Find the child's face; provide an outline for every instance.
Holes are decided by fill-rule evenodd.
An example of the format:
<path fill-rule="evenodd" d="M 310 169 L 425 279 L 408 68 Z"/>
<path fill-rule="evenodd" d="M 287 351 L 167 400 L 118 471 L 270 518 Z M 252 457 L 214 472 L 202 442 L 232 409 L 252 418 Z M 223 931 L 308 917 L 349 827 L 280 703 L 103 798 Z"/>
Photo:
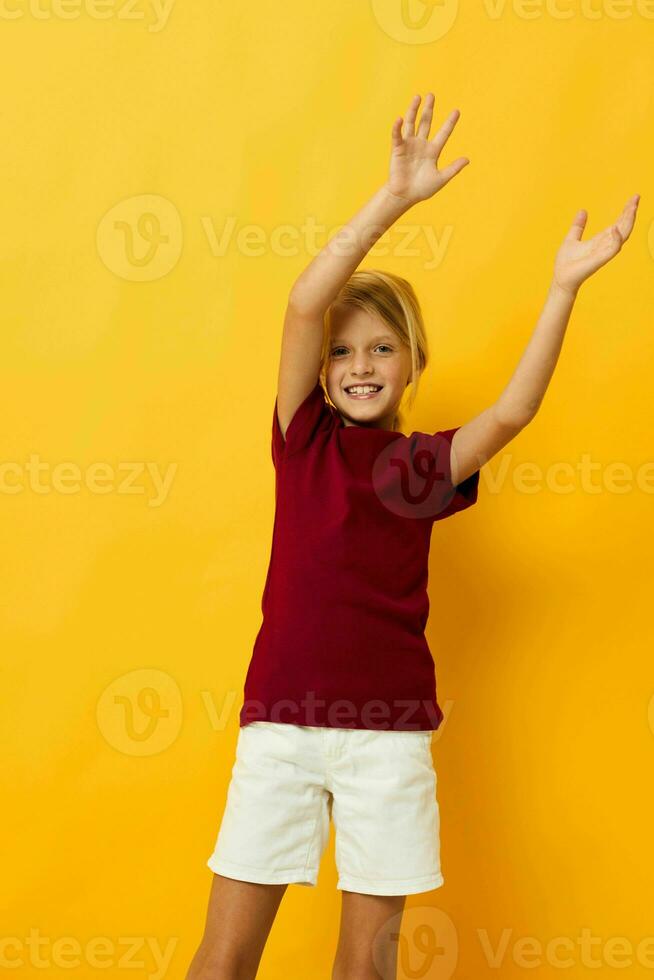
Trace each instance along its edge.
<path fill-rule="evenodd" d="M 358 308 L 335 306 L 332 311 L 332 327 L 326 369 L 326 383 L 329 397 L 340 413 L 345 425 L 363 425 L 391 430 L 400 401 L 411 375 L 411 359 L 409 347 L 381 320 Z M 363 385 L 367 383 L 382 387 L 377 393 L 357 396 L 348 393 L 346 389 L 353 385 Z"/>

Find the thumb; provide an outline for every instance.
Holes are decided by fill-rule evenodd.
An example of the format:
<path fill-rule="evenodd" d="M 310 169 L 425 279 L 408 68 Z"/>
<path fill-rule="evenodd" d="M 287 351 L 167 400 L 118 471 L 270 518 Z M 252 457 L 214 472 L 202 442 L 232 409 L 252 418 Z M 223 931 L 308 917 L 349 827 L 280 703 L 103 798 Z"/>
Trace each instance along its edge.
<path fill-rule="evenodd" d="M 582 209 L 577 212 L 570 228 L 565 238 L 566 241 L 580 241 L 585 227 L 588 215 L 586 209 Z"/>

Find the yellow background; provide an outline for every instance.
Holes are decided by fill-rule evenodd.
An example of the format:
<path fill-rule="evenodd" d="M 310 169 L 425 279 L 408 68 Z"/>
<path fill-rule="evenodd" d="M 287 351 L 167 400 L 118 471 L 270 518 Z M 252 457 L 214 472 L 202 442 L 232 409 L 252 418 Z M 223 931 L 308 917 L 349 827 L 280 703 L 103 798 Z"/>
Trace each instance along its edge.
<path fill-rule="evenodd" d="M 644 3 L 442 4 L 383 2 L 175 4 L 165 21 L 147 5 L 32 7 L 18 0 L 0 16 L 3 107 L 2 254 L 2 722 L 5 762 L 3 927 L 6 963 L 22 958 L 21 977 L 184 977 L 202 931 L 211 875 L 208 868 L 233 763 L 242 686 L 257 630 L 272 529 L 275 487 L 269 440 L 283 315 L 288 289 L 310 257 L 302 227 L 309 218 L 332 231 L 349 219 L 387 177 L 391 125 L 416 93 L 435 92 L 438 123 L 456 106 L 462 114 L 442 160 L 468 155 L 472 163 L 437 196 L 400 219 L 416 236 L 409 244 L 393 229 L 362 266 L 385 268 L 411 279 L 423 304 L 432 360 L 404 431 L 460 425 L 491 404 L 511 376 L 541 310 L 556 250 L 578 207 L 589 209 L 588 236 L 611 223 L 633 192 L 643 195 L 635 230 L 623 252 L 582 287 L 553 380 L 536 420 L 482 471 L 477 506 L 434 527 L 430 567 L 431 641 L 445 721 L 433 744 L 441 817 L 443 888 L 407 899 L 407 950 L 398 977 L 612 977 L 631 948 L 630 978 L 650 977 L 654 956 L 651 904 L 654 866 L 651 839 L 654 720 L 652 666 L 652 493 L 651 438 L 653 216 L 652 11 Z M 333 832 L 316 889 L 289 887 L 262 959 L 261 978 L 329 978 L 339 916 Z M 425 960 L 416 940 L 420 923 L 437 923 L 445 954 Z M 568 941 L 573 966 L 563 970 L 546 947 L 559 936 Z M 594 971 L 583 962 L 579 940 L 585 928 L 596 938 Z M 424 225 L 448 246 L 432 268 Z M 173 953 L 166 971 L 157 974 L 147 942 Z M 555 490 L 558 463 L 571 464 L 570 493 Z M 146 464 L 173 480 L 159 501 Z M 595 464 L 592 493 L 576 470 L 585 455 Z M 26 466 L 32 454 L 43 464 L 40 493 Z M 105 936 L 104 970 L 85 958 Z M 94 462 L 104 464 L 105 492 L 89 479 Z M 27 944 L 31 929 L 39 931 L 42 968 Z M 519 483 L 523 463 L 535 464 L 541 479 Z M 82 477 L 79 488 L 62 478 L 64 462 Z M 296 241 L 270 237 L 284 225 L 296 230 Z M 618 462 L 628 479 L 611 485 Z M 501 948 L 498 970 L 486 946 Z"/>

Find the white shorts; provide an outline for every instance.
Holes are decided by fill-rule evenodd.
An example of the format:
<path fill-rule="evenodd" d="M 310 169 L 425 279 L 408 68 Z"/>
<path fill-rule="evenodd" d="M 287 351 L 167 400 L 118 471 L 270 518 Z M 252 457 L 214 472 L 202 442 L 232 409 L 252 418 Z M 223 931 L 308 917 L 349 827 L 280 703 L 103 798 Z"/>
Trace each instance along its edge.
<path fill-rule="evenodd" d="M 240 728 L 225 808 L 214 851 L 206 864 L 212 871 L 235 879 L 266 884 L 293 883 L 316 886 L 321 857 L 328 843 L 330 814 L 335 824 L 335 857 L 339 875 L 337 888 L 374 895 L 406 895 L 433 890 L 445 882 L 440 868 L 439 809 L 436 794 L 436 777 L 431 754 L 432 732 L 326 728 L 258 720 Z"/>

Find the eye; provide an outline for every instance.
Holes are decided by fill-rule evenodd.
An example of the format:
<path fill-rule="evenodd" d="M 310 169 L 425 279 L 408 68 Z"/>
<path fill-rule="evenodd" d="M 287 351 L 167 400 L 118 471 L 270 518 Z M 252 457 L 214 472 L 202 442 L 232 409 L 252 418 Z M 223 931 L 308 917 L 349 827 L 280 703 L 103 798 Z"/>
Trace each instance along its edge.
<path fill-rule="evenodd" d="M 343 346 L 333 348 L 330 352 L 330 356 L 338 356 L 340 351 L 341 352 L 348 350 Z M 379 344 L 375 349 L 377 350 L 381 348 L 384 352 L 388 351 L 392 353 L 393 349 L 390 345 L 384 344 Z"/>

